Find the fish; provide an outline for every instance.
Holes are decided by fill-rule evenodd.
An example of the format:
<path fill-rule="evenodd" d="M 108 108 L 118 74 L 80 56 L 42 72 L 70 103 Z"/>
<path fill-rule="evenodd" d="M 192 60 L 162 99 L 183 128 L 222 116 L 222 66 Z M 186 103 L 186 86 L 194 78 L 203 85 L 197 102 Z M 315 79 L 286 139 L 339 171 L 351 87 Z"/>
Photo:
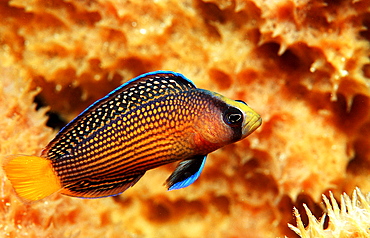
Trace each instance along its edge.
<path fill-rule="evenodd" d="M 59 131 L 56 135 L 42 151 L 40 156 L 30 155 L 11 155 L 4 160 L 3 168 L 17 195 L 23 200 L 29 202 L 40 200 L 56 193 L 79 198 L 99 198 L 118 195 L 134 185 L 147 171 L 169 163 L 180 162 L 165 183 L 169 191 L 186 187 L 198 179 L 204 167 L 208 154 L 224 146 L 241 140 L 257 129 L 262 123 L 261 117 L 244 102 L 240 100 L 233 100 L 214 92 L 199 88 L 182 74 L 170 71 L 155 71 L 138 76 L 123 84 L 91 105 Z"/>

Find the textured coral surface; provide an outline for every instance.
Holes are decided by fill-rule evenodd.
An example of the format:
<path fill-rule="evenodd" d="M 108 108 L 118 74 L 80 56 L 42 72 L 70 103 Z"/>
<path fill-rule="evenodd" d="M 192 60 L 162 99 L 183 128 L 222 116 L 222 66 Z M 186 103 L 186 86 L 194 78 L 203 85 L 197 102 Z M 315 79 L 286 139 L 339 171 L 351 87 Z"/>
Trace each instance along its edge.
<path fill-rule="evenodd" d="M 167 1 L 69 0 L 41 1 L 1 0 L 0 5 L 0 149 L 1 161 L 8 154 L 38 154 L 58 130 L 51 130 L 47 125 L 59 126 L 66 123 L 94 101 L 129 79 L 142 73 L 159 69 L 177 71 L 192 79 L 198 87 L 216 91 L 231 98 L 244 100 L 263 117 L 263 126 L 246 139 L 210 154 L 204 172 L 196 183 L 185 189 L 167 192 L 162 184 L 176 165 L 170 165 L 150 171 L 134 186 L 118 197 L 88 200 L 56 195 L 32 204 L 24 204 L 18 200 L 5 176 L 0 171 L 0 232 L 3 237 L 269 237 L 297 236 L 288 228 L 287 223 L 295 224 L 293 206 L 299 209 L 304 225 L 308 221 L 302 204 L 306 203 L 315 216 L 321 216 L 325 208 L 321 203 L 321 195 L 332 191 L 337 199 L 342 192 L 351 193 L 357 185 L 365 194 L 370 191 L 370 90 L 370 2 L 366 0 L 285 0 L 277 1 L 255 0 L 215 1 L 209 0 Z"/>
<path fill-rule="evenodd" d="M 360 190 L 356 188 L 353 193 L 351 198 L 345 193 L 341 195 L 339 204 L 336 200 L 331 192 L 330 195 L 330 199 L 323 194 L 323 198 L 327 212 L 323 216 L 318 219 L 314 216 L 306 205 L 304 205 L 309 221 L 308 227 L 304 227 L 304 225 L 297 210 L 294 211 L 297 221 L 297 227 L 289 225 L 300 237 L 311 238 L 340 237 L 351 237 L 366 238 L 370 236 L 370 192 L 366 195 L 362 194 Z M 325 219 L 329 217 L 329 220 Z"/>

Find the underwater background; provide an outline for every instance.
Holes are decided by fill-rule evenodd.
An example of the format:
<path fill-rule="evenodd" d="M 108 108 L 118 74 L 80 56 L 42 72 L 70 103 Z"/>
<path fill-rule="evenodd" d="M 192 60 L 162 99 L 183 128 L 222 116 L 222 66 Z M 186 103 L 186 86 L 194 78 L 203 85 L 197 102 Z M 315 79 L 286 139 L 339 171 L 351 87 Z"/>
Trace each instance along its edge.
<path fill-rule="evenodd" d="M 100 199 L 80 199 L 54 195 L 36 203 L 25 204 L 18 199 L 5 175 L 0 171 L 0 236 L 5 237 L 214 237 L 299 237 L 287 224 L 297 225 L 292 209 L 297 208 L 307 229 L 327 211 L 328 205 L 323 203 L 322 194 L 330 197 L 329 191 L 333 192 L 332 204 L 340 203 L 340 194 L 347 193 L 366 194 L 370 192 L 370 5 L 370 1 L 294 0 L 268 1 L 263 0 L 207 1 L 196 0 L 182 1 L 121 1 L 117 0 L 45 1 L 5 1 L 0 1 L 0 160 L 11 154 L 39 154 L 60 128 L 92 103 L 123 83 L 140 74 L 157 70 L 169 70 L 182 73 L 199 87 L 220 93 L 230 98 L 243 100 L 262 116 L 263 125 L 246 139 L 218 150 L 210 154 L 201 177 L 191 187 L 168 192 L 163 183 L 177 164 L 172 164 L 148 171 L 136 185 L 119 196 Z M 333 226 L 338 219 L 325 217 L 318 232 L 327 227 L 326 233 L 344 237 L 349 234 L 357 234 L 359 238 L 369 235 L 369 197 L 358 200 L 354 197 L 352 208 L 359 206 L 359 212 L 347 219 L 364 221 L 363 228 Z M 307 204 L 312 214 L 308 216 L 303 204 Z M 312 238 L 319 233 L 307 232 Z M 337 234 L 329 229 L 335 227 Z"/>

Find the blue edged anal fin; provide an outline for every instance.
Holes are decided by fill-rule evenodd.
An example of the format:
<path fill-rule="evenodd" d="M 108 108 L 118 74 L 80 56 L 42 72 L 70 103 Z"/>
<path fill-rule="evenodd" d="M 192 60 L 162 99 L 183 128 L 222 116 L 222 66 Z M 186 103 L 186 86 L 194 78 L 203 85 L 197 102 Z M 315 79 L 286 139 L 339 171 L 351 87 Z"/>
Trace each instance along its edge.
<path fill-rule="evenodd" d="M 190 185 L 197 180 L 201 173 L 204 167 L 206 160 L 207 155 L 199 155 L 195 156 L 190 159 L 180 162 L 173 173 L 168 178 L 165 183 L 168 188 L 168 190 L 173 190 L 182 188 L 186 187 Z"/>

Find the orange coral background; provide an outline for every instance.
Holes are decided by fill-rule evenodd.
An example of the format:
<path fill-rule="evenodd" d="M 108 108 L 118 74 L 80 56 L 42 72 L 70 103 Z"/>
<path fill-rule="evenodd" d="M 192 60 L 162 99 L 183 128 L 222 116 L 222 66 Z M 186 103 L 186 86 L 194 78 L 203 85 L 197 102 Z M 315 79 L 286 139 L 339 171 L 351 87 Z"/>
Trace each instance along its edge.
<path fill-rule="evenodd" d="M 129 1 L 58 0 L 52 1 L 5 1 L 0 1 L 0 108 L 0 153 L 2 157 L 11 154 L 38 154 L 57 131 L 46 126 L 49 111 L 60 116 L 65 121 L 69 121 L 91 103 L 124 82 L 142 73 L 159 69 L 177 71 L 192 79 L 198 87 L 216 91 L 231 98 L 244 100 L 261 115 L 264 121 L 262 127 L 246 139 L 212 153 L 199 180 L 188 188 L 168 193 L 162 185 L 175 165 L 171 165 L 148 172 L 139 183 L 118 197 L 90 200 L 79 199 L 56 195 L 37 203 L 24 204 L 16 198 L 9 183 L 1 172 L 0 232 L 5 237 L 251 237 L 296 236 L 287 226 L 287 222 L 294 223 L 292 212 L 294 205 L 302 211 L 302 203 L 307 203 L 316 216 L 322 215 L 321 194 L 333 191 L 337 196 L 344 191 L 349 193 L 358 185 L 365 194 L 370 191 L 369 173 L 370 169 L 370 67 L 369 57 L 370 25 L 370 2 L 365 0 L 352 1 L 316 0 L 287 0 L 277 1 L 247 0 Z M 47 108 L 38 109 L 34 102 L 35 95 Z"/>

